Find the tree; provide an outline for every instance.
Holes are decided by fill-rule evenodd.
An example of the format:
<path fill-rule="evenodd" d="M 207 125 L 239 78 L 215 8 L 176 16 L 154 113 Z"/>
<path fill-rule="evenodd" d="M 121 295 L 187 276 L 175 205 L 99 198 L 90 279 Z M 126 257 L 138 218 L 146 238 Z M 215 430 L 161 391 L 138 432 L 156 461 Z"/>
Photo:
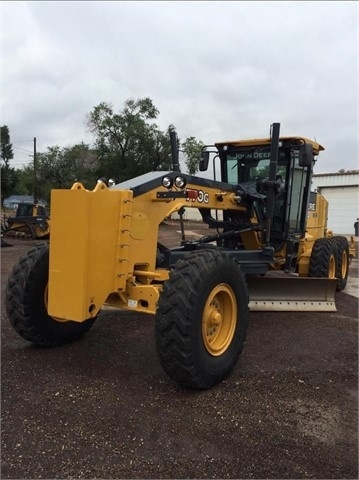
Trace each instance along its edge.
<path fill-rule="evenodd" d="M 199 161 L 201 154 L 202 148 L 204 147 L 204 143 L 192 136 L 187 138 L 182 144 L 182 149 L 186 156 L 186 160 L 185 161 L 188 172 L 191 175 L 195 175 L 198 170 Z"/>
<path fill-rule="evenodd" d="M 57 145 L 51 147 L 47 147 L 47 151 L 37 153 L 37 166 L 36 170 L 38 196 L 43 199 L 49 202 L 51 189 L 56 188 L 70 188 L 74 182 L 81 182 L 87 188 L 91 189 L 95 186 L 98 175 L 99 165 L 96 153 L 86 144 L 80 143 L 71 147 L 63 148 Z M 32 162 L 21 171 L 19 181 L 20 191 L 26 193 L 33 190 L 34 173 L 34 166 Z"/>
<path fill-rule="evenodd" d="M 80 143 L 68 148 L 63 149 L 63 155 L 67 160 L 71 173 L 70 180 L 71 184 L 74 182 L 80 182 L 87 188 L 92 189 L 95 185 L 99 177 L 99 161 L 96 152 L 87 145 L 82 142 Z"/>
<path fill-rule="evenodd" d="M 3 208 L 4 200 L 13 193 L 14 193 L 16 186 L 18 182 L 18 175 L 17 171 L 13 168 L 5 165 L 1 165 L 1 205 Z"/>
<path fill-rule="evenodd" d="M 119 181 L 123 181 L 150 171 L 170 168 L 171 162 L 169 135 L 161 131 L 153 121 L 157 118 L 159 112 L 149 97 L 141 99 L 129 99 L 124 102 L 124 108 L 119 113 L 115 113 L 112 106 L 107 103 L 101 103 L 93 109 L 88 116 L 87 124 L 90 130 L 95 136 L 95 144 L 101 167 L 101 176 L 114 177 Z"/>
<path fill-rule="evenodd" d="M 34 175 L 33 164 L 29 163 L 31 164 L 24 166 L 20 169 L 16 170 L 18 178 L 18 181 L 16 187 L 16 193 L 20 195 L 33 195 Z"/>
<path fill-rule="evenodd" d="M 10 161 L 14 158 L 12 146 L 10 139 L 9 127 L 6 125 L 0 126 L 1 134 L 1 206 L 3 206 L 4 199 L 8 196 L 13 192 L 17 182 L 17 174 L 15 169 L 10 166 Z"/>
<path fill-rule="evenodd" d="M 9 162 L 14 158 L 12 147 L 12 145 L 10 141 L 10 137 L 9 128 L 7 125 L 4 125 L 0 127 L 1 133 L 1 160 L 4 162 L 5 166 L 9 166 Z"/>

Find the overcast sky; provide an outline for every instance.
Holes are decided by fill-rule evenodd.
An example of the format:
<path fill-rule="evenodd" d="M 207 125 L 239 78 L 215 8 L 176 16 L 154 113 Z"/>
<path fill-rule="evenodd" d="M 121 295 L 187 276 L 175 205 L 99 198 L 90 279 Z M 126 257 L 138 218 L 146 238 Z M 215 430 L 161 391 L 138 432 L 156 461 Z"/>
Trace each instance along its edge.
<path fill-rule="evenodd" d="M 16 168 L 29 161 L 35 136 L 39 152 L 49 146 L 70 146 L 83 141 L 91 145 L 93 138 L 86 128 L 86 115 L 101 102 L 111 103 L 116 111 L 121 110 L 125 99 L 150 97 L 161 113 L 156 122 L 163 131 L 173 123 L 181 140 L 191 135 L 209 144 L 224 140 L 268 136 L 271 123 L 281 122 L 281 135 L 300 135 L 314 139 L 325 147 L 316 164 L 315 173 L 358 169 L 358 59 L 359 11 L 358 2 L 335 1 L 307 2 L 186 1 L 50 2 L 43 1 L 15 2 L 1 2 L 2 30 L 1 123 L 9 126 L 15 157 L 12 163 Z"/>

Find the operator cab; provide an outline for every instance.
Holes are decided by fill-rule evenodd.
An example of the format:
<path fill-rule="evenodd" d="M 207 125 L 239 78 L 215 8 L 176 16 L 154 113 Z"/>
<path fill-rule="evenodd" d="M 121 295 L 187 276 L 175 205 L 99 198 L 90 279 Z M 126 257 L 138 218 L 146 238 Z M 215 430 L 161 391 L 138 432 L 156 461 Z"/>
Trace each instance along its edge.
<path fill-rule="evenodd" d="M 307 211 L 310 192 L 312 169 L 314 158 L 324 148 L 315 142 L 301 137 L 279 138 L 278 147 L 278 154 L 275 166 L 275 175 L 273 179 L 273 163 L 271 166 L 271 139 L 260 139 L 215 143 L 220 161 L 221 180 L 238 186 L 239 190 L 252 197 L 258 222 L 264 224 L 268 211 L 269 186 L 271 186 L 274 198 L 272 210 L 273 212 L 270 230 L 270 243 L 276 250 L 280 249 L 284 241 L 291 237 L 302 238 L 305 234 Z M 234 212 L 224 212 L 224 218 L 233 216 Z"/>

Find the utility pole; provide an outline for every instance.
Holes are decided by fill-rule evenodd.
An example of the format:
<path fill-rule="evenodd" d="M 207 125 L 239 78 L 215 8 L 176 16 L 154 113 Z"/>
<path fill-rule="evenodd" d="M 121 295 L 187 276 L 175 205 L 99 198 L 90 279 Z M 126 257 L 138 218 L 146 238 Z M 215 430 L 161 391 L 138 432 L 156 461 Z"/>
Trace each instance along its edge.
<path fill-rule="evenodd" d="M 34 202 L 35 204 L 38 203 L 37 181 L 37 159 L 36 154 L 37 156 L 36 145 L 36 138 L 35 136 L 33 140 L 34 144 L 33 164 L 34 168 L 34 183 L 33 190 Z"/>

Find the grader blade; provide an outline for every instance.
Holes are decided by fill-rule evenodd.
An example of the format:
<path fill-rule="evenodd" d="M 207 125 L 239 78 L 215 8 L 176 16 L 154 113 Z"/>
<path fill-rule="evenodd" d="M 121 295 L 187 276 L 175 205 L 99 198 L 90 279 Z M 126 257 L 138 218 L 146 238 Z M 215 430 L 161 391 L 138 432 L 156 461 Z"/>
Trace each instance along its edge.
<path fill-rule="evenodd" d="M 249 309 L 252 311 L 314 311 L 323 312 L 336 311 L 335 298 L 335 294 L 337 283 L 337 279 L 299 277 L 283 277 L 267 276 L 265 277 L 247 277 L 247 283 L 249 291 Z"/>

